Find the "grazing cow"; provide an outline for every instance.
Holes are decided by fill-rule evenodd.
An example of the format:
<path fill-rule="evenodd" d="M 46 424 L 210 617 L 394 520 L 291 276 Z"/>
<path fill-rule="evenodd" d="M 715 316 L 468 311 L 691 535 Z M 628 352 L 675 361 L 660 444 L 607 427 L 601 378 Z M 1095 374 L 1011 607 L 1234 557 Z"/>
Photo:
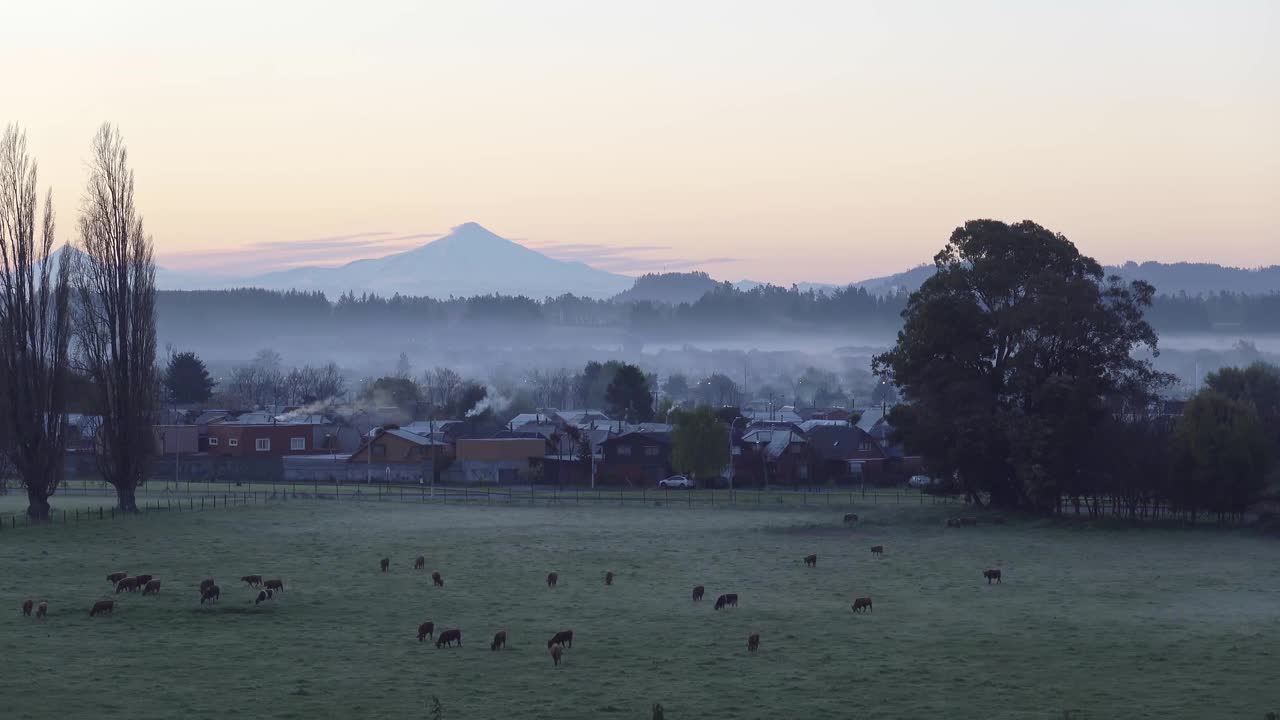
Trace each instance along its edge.
<path fill-rule="evenodd" d="M 91 618 L 100 614 L 113 614 L 114 604 L 114 600 L 99 600 L 94 603 L 89 614 Z"/>
<path fill-rule="evenodd" d="M 983 571 L 983 575 L 988 581 L 990 585 L 993 579 L 997 583 L 1002 583 L 1002 571 L 999 569 L 988 569 Z"/>
<path fill-rule="evenodd" d="M 203 606 L 206 600 L 213 602 L 217 601 L 220 597 L 220 589 L 217 585 L 213 585 L 201 592 L 201 597 L 200 601 Z"/>
<path fill-rule="evenodd" d="M 380 561 L 380 568 L 383 573 L 388 572 L 389 562 L 389 558 L 384 557 Z"/>
<path fill-rule="evenodd" d="M 425 556 L 420 555 L 416 559 L 414 565 L 414 570 L 420 570 L 425 568 Z"/>
<path fill-rule="evenodd" d="M 978 519 L 975 517 L 961 517 L 958 521 L 960 526 L 976 526 L 978 523 Z"/>
<path fill-rule="evenodd" d="M 491 643 L 491 650 L 494 651 L 505 648 L 507 637 L 506 631 L 502 630 L 495 634 Z"/>
<path fill-rule="evenodd" d="M 557 645 L 564 645 L 571 648 L 573 640 L 573 630 L 563 630 L 554 634 L 547 644 L 548 648 Z"/>
<path fill-rule="evenodd" d="M 260 590 L 254 602 L 255 606 L 272 598 L 268 591 L 264 590 Z"/>
<path fill-rule="evenodd" d="M 418 638 L 419 642 L 423 642 L 425 638 L 434 636 L 434 623 L 430 621 L 422 623 L 418 627 Z"/>
<path fill-rule="evenodd" d="M 151 581 L 154 577 L 152 574 L 143 574 L 135 576 L 136 586 L 137 589 L 143 589 L 147 583 Z"/>
<path fill-rule="evenodd" d="M 726 607 L 737 607 L 738 601 L 738 594 L 723 594 L 717 598 L 713 610 L 719 610 Z"/>
<path fill-rule="evenodd" d="M 861 597 L 855 599 L 851 609 L 855 612 L 857 612 L 861 610 L 872 611 L 872 599 L 869 597 Z"/>
<path fill-rule="evenodd" d="M 22 615 L 30 617 L 34 603 L 33 599 L 26 599 L 22 604 Z"/>
<path fill-rule="evenodd" d="M 216 584 L 214 579 L 210 578 L 201 581 L 200 590 L 202 593 L 210 587 Z"/>
<path fill-rule="evenodd" d="M 113 584 L 117 583 L 128 576 L 128 572 L 114 572 L 107 575 L 107 580 Z"/>
<path fill-rule="evenodd" d="M 605 575 L 605 582 L 606 586 L 611 586 L 615 577 L 613 571 L 607 571 Z"/>
<path fill-rule="evenodd" d="M 554 644 L 549 647 L 549 651 L 554 665 L 558 667 L 561 662 L 563 654 L 563 648 L 558 644 Z"/>
<path fill-rule="evenodd" d="M 443 587 L 444 583 L 443 579 L 441 575 L 438 571 L 433 571 L 432 576 L 433 585 L 437 587 Z"/>
<path fill-rule="evenodd" d="M 804 562 L 807 567 L 816 567 L 817 558 L 817 554 L 812 554 L 804 557 Z"/>
<path fill-rule="evenodd" d="M 137 579 L 132 577 L 128 577 L 121 580 L 117 583 L 115 592 L 118 594 L 123 591 L 133 592 L 133 591 L 137 590 Z"/>
<path fill-rule="evenodd" d="M 269 590 L 273 590 L 281 592 L 285 590 L 282 580 L 278 579 L 272 579 L 264 581 L 264 587 Z"/>
<path fill-rule="evenodd" d="M 47 601 L 42 601 L 37 605 L 36 612 L 36 618 L 43 618 L 47 615 L 48 605 Z"/>
<path fill-rule="evenodd" d="M 159 579 L 152 579 L 146 583 L 143 589 L 143 595 L 157 594 L 160 592 L 161 582 Z"/>
<path fill-rule="evenodd" d="M 883 545 L 876 545 L 871 547 L 871 553 L 874 555 L 879 556 L 883 555 L 884 549 Z"/>
<path fill-rule="evenodd" d="M 753 633 L 748 637 L 747 646 L 749 652 L 754 652 L 758 650 L 760 643 L 760 637 L 758 633 Z"/>
<path fill-rule="evenodd" d="M 436 647 L 439 648 L 447 646 L 451 647 L 455 641 L 461 647 L 462 641 L 460 629 L 444 630 L 436 641 Z"/>
<path fill-rule="evenodd" d="M 260 575 L 247 575 L 242 577 L 239 579 L 250 587 L 257 587 L 263 585 L 263 577 Z"/>
<path fill-rule="evenodd" d="M 692 595 L 692 600 L 695 602 L 701 601 L 704 597 L 705 589 L 703 585 L 698 585 L 693 588 Z"/>
<path fill-rule="evenodd" d="M 843 520 L 844 523 L 852 523 L 858 521 L 858 515 L 854 513 L 849 513 L 844 515 Z"/>
<path fill-rule="evenodd" d="M 558 573 L 552 572 L 547 575 L 546 581 L 547 587 L 556 587 L 558 583 Z"/>

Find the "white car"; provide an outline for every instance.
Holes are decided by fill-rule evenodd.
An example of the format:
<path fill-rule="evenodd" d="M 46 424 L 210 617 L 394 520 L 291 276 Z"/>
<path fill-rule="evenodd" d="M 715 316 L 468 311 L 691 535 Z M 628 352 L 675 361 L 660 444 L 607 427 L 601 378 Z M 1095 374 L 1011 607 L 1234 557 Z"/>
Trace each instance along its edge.
<path fill-rule="evenodd" d="M 929 487 L 938 484 L 939 481 L 924 475 L 915 475 L 910 478 L 908 482 L 908 486 L 917 489 Z"/>
<path fill-rule="evenodd" d="M 687 477 L 682 475 L 677 475 L 665 479 L 658 482 L 658 488 L 690 489 L 695 487 L 695 483 Z"/>

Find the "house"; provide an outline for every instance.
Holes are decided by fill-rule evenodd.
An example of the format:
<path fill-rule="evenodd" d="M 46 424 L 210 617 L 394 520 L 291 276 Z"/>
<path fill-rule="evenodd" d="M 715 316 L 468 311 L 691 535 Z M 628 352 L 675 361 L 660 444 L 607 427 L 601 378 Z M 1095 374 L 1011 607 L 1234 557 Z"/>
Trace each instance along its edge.
<path fill-rule="evenodd" d="M 548 445 L 546 439 L 537 437 L 484 438 L 460 438 L 454 446 L 454 462 L 450 469 L 451 479 L 467 483 L 506 484 L 526 483 L 534 480 L 534 467 L 541 467 L 541 459 L 547 455 Z"/>
<path fill-rule="evenodd" d="M 662 479 L 671 475 L 671 437 L 667 433 L 632 431 L 606 438 L 601 444 L 601 458 L 596 471 L 598 484 L 621 485 L 632 487 L 652 486 Z"/>
<path fill-rule="evenodd" d="M 793 425 L 782 427 L 752 427 L 733 446 L 731 460 L 735 487 L 765 486 L 771 484 L 802 485 L 810 482 L 810 452 L 806 438 Z"/>
<path fill-rule="evenodd" d="M 336 429 L 330 424 L 321 424 L 314 422 L 282 422 L 269 413 L 243 413 L 236 417 L 228 416 L 212 421 L 207 426 L 205 446 L 210 455 L 218 457 L 276 457 L 290 455 L 332 452 Z"/>
<path fill-rule="evenodd" d="M 818 484 L 843 484 L 866 481 L 876 481 L 885 471 L 885 454 L 879 443 L 867 432 L 846 422 L 826 420 L 809 420 L 799 426 L 807 441 L 810 450 L 811 474 L 813 481 Z"/>
<path fill-rule="evenodd" d="M 198 427 L 192 423 L 191 425 L 157 425 L 152 428 L 155 439 L 157 454 L 162 455 L 192 455 L 199 451 Z"/>
<path fill-rule="evenodd" d="M 378 431 L 375 436 L 368 439 L 345 460 L 358 476 L 360 468 L 364 469 L 365 480 L 397 482 L 417 482 L 434 477 L 435 465 L 448 459 L 451 453 L 450 445 L 400 428 L 392 428 Z"/>

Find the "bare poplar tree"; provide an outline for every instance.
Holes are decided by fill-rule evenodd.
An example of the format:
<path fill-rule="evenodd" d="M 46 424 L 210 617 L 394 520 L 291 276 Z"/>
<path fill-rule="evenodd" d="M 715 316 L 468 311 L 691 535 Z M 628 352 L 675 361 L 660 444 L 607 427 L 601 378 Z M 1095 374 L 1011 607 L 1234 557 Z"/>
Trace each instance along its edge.
<path fill-rule="evenodd" d="M 102 414 L 98 459 L 103 479 L 115 487 L 121 511 L 136 512 L 135 489 L 146 479 L 155 450 L 153 430 L 158 402 L 158 371 L 156 366 L 155 273 L 151 240 L 134 205 L 134 176 L 128 165 L 128 152 L 117 129 L 108 123 L 102 126 L 95 137 L 89 166 L 90 174 L 82 204 L 79 226 L 81 256 L 75 273 L 79 359 L 95 386 L 98 411 Z"/>
<path fill-rule="evenodd" d="M 27 154 L 25 134 L 11 124 L 0 138 L 0 389 L 4 431 L 4 456 L 19 476 L 28 493 L 28 516 L 34 520 L 48 520 L 50 512 L 49 498 L 55 493 L 63 476 L 66 424 L 65 419 L 71 325 L 68 252 L 60 253 L 55 266 L 52 250 L 55 226 L 51 192 L 46 192 L 43 208 L 38 208 L 37 165 Z"/>

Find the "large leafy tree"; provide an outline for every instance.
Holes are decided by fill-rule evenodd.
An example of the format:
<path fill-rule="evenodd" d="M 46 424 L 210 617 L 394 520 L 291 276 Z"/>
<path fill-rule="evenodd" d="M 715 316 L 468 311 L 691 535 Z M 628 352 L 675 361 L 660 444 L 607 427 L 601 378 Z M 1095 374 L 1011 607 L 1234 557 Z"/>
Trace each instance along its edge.
<path fill-rule="evenodd" d="M 1267 473 L 1274 459 L 1272 439 L 1267 436 L 1257 413 L 1251 405 L 1209 389 L 1197 394 L 1186 407 L 1174 434 L 1175 480 L 1179 488 L 1174 498 L 1179 506 L 1194 513 L 1197 508 L 1206 508 L 1222 516 L 1242 514 L 1264 491 Z"/>
<path fill-rule="evenodd" d="M 673 435 L 672 462 L 677 471 L 689 474 L 696 478 L 705 478 L 714 476 L 729 463 L 728 439 L 728 428 L 718 420 L 712 407 L 700 406 L 690 411 L 677 411 Z"/>
<path fill-rule="evenodd" d="M 1277 366 L 1258 361 L 1243 368 L 1229 367 L 1210 374 L 1206 379 L 1206 385 L 1226 397 L 1251 407 L 1264 427 L 1269 430 L 1271 442 L 1276 449 L 1280 450 L 1280 370 Z"/>
<path fill-rule="evenodd" d="M 171 400 L 176 403 L 183 404 L 199 403 L 207 401 L 211 396 L 215 383 L 209 374 L 205 363 L 193 352 L 177 352 L 170 356 L 164 372 L 164 384 Z"/>
<path fill-rule="evenodd" d="M 934 471 L 957 478 L 972 499 L 1002 506 L 1022 506 L 1047 512 L 1059 509 L 1062 498 L 1080 492 L 1098 422 L 1117 404 L 1140 407 L 1169 379 L 1133 354 L 1139 346 L 1156 351 L 1157 336 L 1142 316 L 1155 291 L 1148 283 L 1105 278 L 1100 264 L 1080 253 L 1068 239 L 1029 221 L 1014 224 L 978 219 L 956 229 L 934 260 L 936 271 L 908 301 L 895 347 L 874 359 L 875 371 L 895 385 L 912 410 L 901 415 L 903 440 L 923 454 Z"/>
<path fill-rule="evenodd" d="M 612 417 L 625 419 L 630 422 L 649 422 L 653 420 L 653 396 L 649 388 L 648 380 L 642 371 L 636 365 L 622 364 L 615 373 L 605 392 L 605 408 Z"/>

